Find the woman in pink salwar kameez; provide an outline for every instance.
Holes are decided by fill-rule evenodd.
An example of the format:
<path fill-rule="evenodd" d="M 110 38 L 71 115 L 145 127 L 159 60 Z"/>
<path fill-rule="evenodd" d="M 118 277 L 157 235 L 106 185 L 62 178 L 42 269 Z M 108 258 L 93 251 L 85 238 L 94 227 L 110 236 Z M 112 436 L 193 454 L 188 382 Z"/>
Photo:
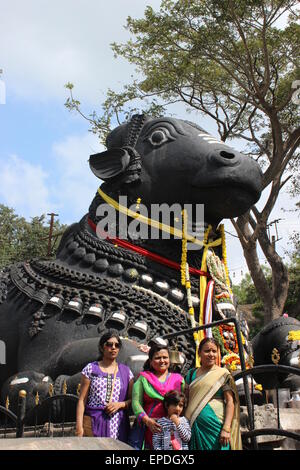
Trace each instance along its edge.
<path fill-rule="evenodd" d="M 166 346 L 154 344 L 149 351 L 149 360 L 145 362 L 144 370 L 139 376 L 133 387 L 132 400 L 132 408 L 140 424 L 144 423 L 146 427 L 145 436 L 145 449 L 152 449 L 152 436 L 153 432 L 161 432 L 161 427 L 155 420 L 166 416 L 166 412 L 163 406 L 163 401 L 165 394 L 171 390 L 183 391 L 185 383 L 183 377 L 179 374 L 169 372 L 170 361 L 169 356 L 169 352 Z"/>

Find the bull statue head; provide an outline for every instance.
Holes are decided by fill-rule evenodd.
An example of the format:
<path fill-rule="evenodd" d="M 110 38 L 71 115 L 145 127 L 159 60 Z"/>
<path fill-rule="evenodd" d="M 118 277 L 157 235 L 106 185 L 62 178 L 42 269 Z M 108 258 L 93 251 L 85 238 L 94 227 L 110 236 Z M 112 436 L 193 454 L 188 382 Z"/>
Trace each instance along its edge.
<path fill-rule="evenodd" d="M 107 142 L 108 151 L 90 156 L 90 166 L 95 175 L 106 183 L 102 186 L 110 193 L 125 194 L 133 201 L 139 198 L 147 207 L 151 204 L 204 204 L 205 222 L 215 227 L 224 218 L 236 217 L 244 213 L 260 198 L 262 174 L 258 165 L 251 157 L 244 155 L 213 137 L 200 127 L 190 122 L 172 118 L 162 118 L 152 119 L 144 115 L 134 115 L 129 123 L 119 126 L 108 135 Z"/>

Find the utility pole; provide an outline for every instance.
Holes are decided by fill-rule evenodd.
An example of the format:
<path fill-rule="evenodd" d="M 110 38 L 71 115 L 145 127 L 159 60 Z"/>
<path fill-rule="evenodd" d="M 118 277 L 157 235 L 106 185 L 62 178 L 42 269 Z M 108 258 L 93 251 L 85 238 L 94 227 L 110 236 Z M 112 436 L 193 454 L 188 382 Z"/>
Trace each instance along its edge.
<path fill-rule="evenodd" d="M 59 215 L 60 214 L 51 213 L 46 215 L 52 216 L 51 217 L 50 222 L 49 234 L 48 241 L 48 245 L 47 256 L 50 256 L 51 252 L 51 242 L 53 229 L 54 221 L 54 217 Z"/>
<path fill-rule="evenodd" d="M 267 229 L 268 237 L 271 242 L 272 245 L 275 251 L 275 244 L 276 242 L 281 240 L 281 238 L 279 238 L 278 232 L 277 225 L 282 219 L 277 219 L 271 222 L 267 225 Z M 270 239 L 270 227 L 275 224 L 276 238 L 275 235 L 272 235 L 271 240 Z"/>

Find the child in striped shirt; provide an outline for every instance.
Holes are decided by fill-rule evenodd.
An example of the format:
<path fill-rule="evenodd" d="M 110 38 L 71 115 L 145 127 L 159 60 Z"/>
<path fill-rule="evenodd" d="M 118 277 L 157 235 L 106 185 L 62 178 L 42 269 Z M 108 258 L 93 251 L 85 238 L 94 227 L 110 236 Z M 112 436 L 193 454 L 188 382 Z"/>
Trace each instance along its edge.
<path fill-rule="evenodd" d="M 158 419 L 157 422 L 161 427 L 161 432 L 154 432 L 152 440 L 154 450 L 188 450 L 188 443 L 191 437 L 191 429 L 188 420 L 184 417 L 180 416 L 183 410 L 185 403 L 185 398 L 184 394 L 174 390 L 167 392 L 164 398 L 163 404 L 168 416 Z"/>

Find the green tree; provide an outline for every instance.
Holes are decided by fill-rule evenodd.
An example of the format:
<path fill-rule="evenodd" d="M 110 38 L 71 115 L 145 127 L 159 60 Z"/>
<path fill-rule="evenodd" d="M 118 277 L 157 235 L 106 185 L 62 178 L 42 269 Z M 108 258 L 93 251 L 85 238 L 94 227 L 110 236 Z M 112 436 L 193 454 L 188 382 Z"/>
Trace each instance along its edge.
<path fill-rule="evenodd" d="M 282 314 L 288 292 L 288 270 L 269 238 L 267 232 L 267 223 L 280 191 L 289 180 L 297 181 L 298 157 L 297 149 L 300 139 L 298 105 L 299 93 L 293 88 L 299 75 L 300 26 L 296 23 L 299 15 L 295 10 L 297 0 L 163 0 L 158 13 L 148 6 L 142 19 L 127 18 L 127 28 L 134 37 L 125 44 L 113 44 L 115 55 L 120 55 L 136 66 L 137 73 L 143 78 L 126 86 L 120 94 L 110 90 L 103 104 L 99 127 L 95 113 L 89 117 L 93 133 L 98 131 L 102 139 L 110 128 L 113 116 L 128 115 L 131 108 L 151 112 L 155 115 L 163 114 L 170 103 L 183 102 L 189 110 L 194 110 L 214 121 L 221 139 L 225 141 L 235 138 L 246 144 L 246 151 L 259 161 L 263 170 L 263 189 L 269 188 L 269 196 L 262 210 L 254 206 L 244 215 L 232 221 L 240 240 L 248 267 L 255 286 L 264 306 L 264 318 L 266 323 Z M 272 271 L 272 279 L 269 283 L 260 265 L 257 250 L 259 244 Z M 71 96 L 66 104 L 69 109 L 75 109 L 80 112 L 80 103 Z M 285 25 L 282 19 L 288 12 L 289 17 Z M 72 92 L 72 84 L 67 84 L 68 89 Z"/>
<path fill-rule="evenodd" d="M 289 315 L 298 318 L 300 321 L 300 238 L 299 233 L 295 233 L 292 239 L 293 247 L 292 253 L 291 251 L 290 256 L 291 261 L 289 267 L 289 287 L 287 299 L 285 306 L 285 310 Z"/>
<path fill-rule="evenodd" d="M 248 273 L 247 273 L 241 281 L 239 285 L 235 285 L 232 287 L 233 293 L 237 298 L 238 299 L 238 303 L 242 305 L 249 304 L 255 304 L 258 300 L 259 298 L 251 277 Z"/>
<path fill-rule="evenodd" d="M 0 269 L 12 263 L 39 257 L 47 257 L 48 249 L 49 225 L 45 225 L 46 221 L 46 215 L 31 218 L 30 222 L 26 221 L 25 218 L 17 216 L 13 209 L 1 204 L 0 205 Z M 61 225 L 57 219 L 54 223 L 53 231 L 52 246 L 50 257 L 54 257 L 55 251 L 66 225 Z"/>
<path fill-rule="evenodd" d="M 255 287 L 251 276 L 247 273 L 241 281 L 239 285 L 233 286 L 233 292 L 237 299 L 241 311 L 244 311 L 244 308 L 247 304 L 247 310 L 251 312 L 252 319 L 248 323 L 250 330 L 249 336 L 251 340 L 262 328 L 264 324 L 264 307 Z M 265 266 L 261 266 L 263 272 L 270 286 L 271 286 L 272 280 L 271 271 Z"/>
<path fill-rule="evenodd" d="M 264 310 L 262 302 L 258 295 L 250 275 L 247 273 L 238 285 L 233 286 L 233 294 L 237 297 L 238 303 L 243 312 L 243 305 L 251 305 L 251 312 L 256 322 L 251 322 L 250 329 L 250 337 L 253 338 L 261 329 L 263 325 Z M 295 234 L 293 241 L 293 249 L 290 253 L 290 263 L 288 264 L 289 288 L 287 298 L 284 307 L 283 312 L 300 320 L 300 255 L 299 234 Z M 267 280 L 271 286 L 272 278 L 270 270 L 263 266 L 262 267 Z"/>

